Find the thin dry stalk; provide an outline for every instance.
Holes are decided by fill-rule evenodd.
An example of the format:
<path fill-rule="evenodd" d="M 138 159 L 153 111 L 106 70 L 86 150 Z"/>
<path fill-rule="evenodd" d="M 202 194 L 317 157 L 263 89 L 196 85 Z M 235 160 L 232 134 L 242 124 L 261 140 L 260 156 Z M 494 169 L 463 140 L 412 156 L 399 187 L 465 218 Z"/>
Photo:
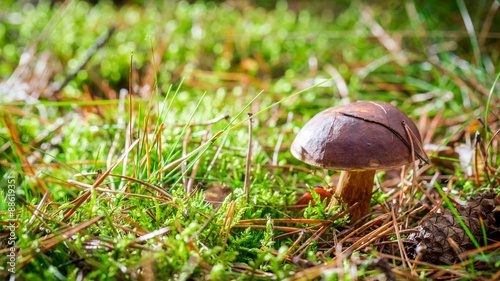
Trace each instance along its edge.
<path fill-rule="evenodd" d="M 403 263 L 403 267 L 407 267 L 406 266 L 407 263 L 410 267 L 412 271 L 412 275 L 414 275 L 415 277 L 416 274 L 413 269 L 414 265 L 410 264 L 406 251 L 403 245 L 401 236 L 399 231 L 399 227 L 396 226 L 396 216 L 394 208 L 392 208 L 391 211 L 391 213 L 394 225 L 394 229 L 397 239 L 399 249 L 402 254 L 402 255 L 404 258 Z"/>
<path fill-rule="evenodd" d="M 24 148 L 20 145 L 22 143 L 15 125 L 11 116 L 8 112 L 7 115 L 9 122 L 8 124 L 3 114 L 1 116 L 2 121 L 4 124 L 5 128 L 7 128 L 9 132 L 14 143 L 14 150 L 16 153 L 20 162 L 23 166 L 23 170 L 26 176 L 33 177 L 36 173 L 35 171 L 22 152 Z M 46 193 L 48 190 L 44 183 L 37 178 L 35 178 L 37 185 L 43 193 Z M 32 181 L 28 181 L 32 187 L 31 190 L 38 194 L 37 189 L 33 185 Z M 49 197 L 50 201 L 53 199 Z"/>
<path fill-rule="evenodd" d="M 436 115 L 432 120 L 429 126 L 428 125 L 428 130 L 426 130 L 425 136 L 423 140 L 423 143 L 429 144 L 432 143 L 432 139 L 437 128 L 437 127 L 442 119 L 442 115 L 444 110 L 439 110 Z"/>
<path fill-rule="evenodd" d="M 152 153 L 153 151 L 153 149 L 157 144 L 159 140 L 159 136 L 160 135 L 156 134 L 150 147 L 149 148 L 149 153 Z M 141 158 L 140 165 L 142 166 L 147 160 L 147 156 L 146 154 Z M 156 130 L 153 128 L 152 130 L 151 128 L 147 131 Z"/>
<path fill-rule="evenodd" d="M 116 130 L 118 131 L 115 133 L 113 141 L 106 161 L 106 167 L 110 167 L 112 163 L 112 160 L 115 154 L 117 146 L 118 146 L 120 138 L 120 130 Z M 122 91 L 120 91 L 119 102 L 118 106 L 119 112 L 123 112 L 125 111 L 125 107 L 124 100 L 126 95 L 127 94 Z M 124 123 L 124 119 L 122 116 L 122 114 L 118 114 L 117 127 L 120 128 Z M 112 190 L 116 190 L 115 184 L 113 179 L 110 176 L 110 182 L 111 188 Z M 127 159 L 124 160 L 127 161 Z"/>
<path fill-rule="evenodd" d="M 362 238 L 352 244 L 350 247 L 343 251 L 343 253 L 353 252 L 359 250 L 363 247 L 365 247 L 370 244 L 375 240 L 380 238 L 380 236 L 383 236 L 387 234 L 391 231 L 392 231 L 392 227 L 395 221 L 391 221 L 370 233 L 366 235 Z M 404 223 L 399 223 L 395 226 L 398 227 L 400 226 Z M 402 217 L 398 217 L 397 220 L 398 220 Z"/>
<path fill-rule="evenodd" d="M 433 62 L 434 61 L 429 61 L 433 66 L 437 68 L 441 71 L 446 75 L 450 76 L 457 84 L 463 84 L 467 86 L 471 89 L 476 91 L 487 97 L 489 96 L 489 89 L 486 88 L 477 81 L 472 77 L 468 77 L 471 79 L 466 79 L 462 78 L 452 71 L 447 69 L 447 68 Z"/>
<path fill-rule="evenodd" d="M 301 230 L 303 231 L 300 231 L 299 236 L 297 239 L 288 250 L 286 254 L 287 254 L 287 255 L 291 253 L 295 248 L 302 240 L 305 236 L 305 231 Z"/>
<path fill-rule="evenodd" d="M 494 189 L 494 188 L 491 181 L 490 172 L 492 169 L 489 164 L 488 158 L 488 152 L 493 140 L 494 140 L 496 136 L 500 133 L 500 129 L 496 131 L 489 141 L 487 146 L 486 149 L 484 160 L 485 160 L 485 171 L 488 181 L 490 185 L 490 190 L 493 191 Z"/>
<path fill-rule="evenodd" d="M 293 118 L 293 113 L 291 112 L 289 112 L 287 116 L 287 120 L 286 123 L 281 131 L 277 141 L 276 144 L 273 155 L 272 164 L 273 166 L 277 166 L 278 164 L 278 159 L 279 153 L 286 130 L 291 122 Z"/>
<path fill-rule="evenodd" d="M 134 122 L 133 113 L 132 80 L 133 57 L 133 52 L 131 52 L 130 64 L 129 85 L 129 130 L 124 130 L 126 131 L 125 136 L 125 150 L 127 150 L 133 138 L 133 124 Z M 128 153 L 125 157 L 125 159 L 122 170 L 122 175 L 125 175 L 128 161 Z M 124 185 L 124 181 L 121 181 L 119 187 L 120 191 L 122 189 Z M 134 161 L 134 166 L 133 170 L 136 171 L 135 163 Z"/>
<path fill-rule="evenodd" d="M 35 218 L 41 210 L 46 202 L 50 196 L 51 192 L 49 189 L 44 195 L 37 207 L 32 216 L 28 224 L 28 228 L 30 228 L 30 227 L 33 222 Z"/>
<path fill-rule="evenodd" d="M 174 199 L 173 198 L 171 195 L 161 188 L 141 180 L 134 178 L 126 176 L 115 174 L 108 174 L 111 175 L 114 177 L 117 177 L 129 180 L 130 181 L 135 182 L 150 188 L 162 194 L 166 197 L 170 199 Z M 87 173 L 83 174 L 79 174 L 75 175 L 75 177 L 82 176 L 90 175 L 94 175 L 97 173 Z M 104 174 L 103 177 L 108 175 Z"/>
<path fill-rule="evenodd" d="M 221 205 L 217 207 L 213 210 L 213 211 L 210 217 L 208 217 L 204 224 L 190 237 L 189 241 L 193 241 L 211 222 L 215 217 L 215 216 L 219 210 L 221 206 Z"/>
<path fill-rule="evenodd" d="M 264 225 L 235 225 L 231 227 L 235 229 L 245 229 L 249 228 L 254 229 L 266 230 L 268 226 Z M 280 231 L 291 232 L 295 232 L 299 233 L 300 231 L 304 231 L 304 229 L 300 228 L 291 227 L 279 226 L 273 226 L 274 229 Z M 317 231 L 311 230 L 311 232 L 315 232 Z"/>
<path fill-rule="evenodd" d="M 162 132 L 164 125 L 163 121 L 160 125 L 158 132 L 158 151 L 159 163 L 158 170 L 161 171 L 162 166 L 162 142 L 161 138 Z M 162 173 L 160 172 L 158 175 L 158 181 L 161 182 L 162 180 Z"/>
<path fill-rule="evenodd" d="M 458 256 L 461 258 L 466 258 L 472 255 L 479 254 L 486 251 L 494 249 L 496 250 L 500 249 L 500 242 L 496 242 L 496 243 L 481 247 L 482 248 L 474 249 L 462 253 Z"/>
<path fill-rule="evenodd" d="M 147 177 L 150 178 L 150 158 L 149 141 L 149 137 L 148 123 L 148 119 L 149 118 L 145 117 L 144 122 L 144 130 L 146 151 L 147 165 Z"/>
<path fill-rule="evenodd" d="M 408 58 L 405 57 L 402 51 L 400 44 L 390 37 L 380 25 L 375 20 L 372 15 L 371 9 L 367 5 L 361 14 L 361 19 L 370 29 L 372 33 L 387 50 L 394 55 L 398 64 L 403 65 L 407 65 L 409 62 Z"/>
<path fill-rule="evenodd" d="M 305 251 L 312 241 L 314 240 L 314 241 L 320 238 L 321 234 L 322 236 L 323 234 L 330 225 L 331 224 L 326 224 L 328 225 L 322 225 L 322 227 L 315 233 L 305 242 L 299 248 L 295 253 L 296 256 L 302 257 L 302 256 L 305 252 Z"/>
<path fill-rule="evenodd" d="M 206 126 L 214 124 L 221 120 L 230 118 L 229 117 L 229 114 L 223 114 L 221 115 L 208 121 L 197 123 L 193 123 L 189 124 L 189 127 L 200 126 Z M 188 124 L 174 124 L 171 126 L 176 127 L 184 127 Z"/>
<path fill-rule="evenodd" d="M 188 143 L 192 132 L 192 127 L 188 127 L 183 142 L 182 158 L 185 158 L 187 154 Z M 183 175 L 184 175 L 182 179 L 183 185 L 185 188 L 185 190 L 183 191 L 187 192 L 187 178 L 185 174 L 186 166 L 187 168 L 187 164 L 186 162 L 182 164 L 181 169 Z"/>
<path fill-rule="evenodd" d="M 227 229 L 223 245 L 222 246 L 221 252 L 220 255 L 222 255 L 225 248 L 225 246 L 226 246 L 230 231 L 231 228 L 230 227 L 232 223 L 234 216 L 236 207 L 236 203 L 237 202 L 233 201 L 228 211 L 229 219 L 227 226 Z"/>
<path fill-rule="evenodd" d="M 191 241 L 187 241 L 187 248 L 191 251 L 193 250 L 197 252 L 198 255 L 202 255 L 200 253 L 200 251 L 198 247 L 197 244 L 196 244 Z M 181 232 L 182 234 L 183 230 L 182 227 L 177 220 L 174 220 L 176 226 L 180 234 Z M 208 268 L 212 269 L 211 268 L 209 265 L 206 265 L 207 269 Z M 201 267 L 205 267 L 205 265 L 202 264 L 202 262 L 199 263 L 203 266 Z"/>
<path fill-rule="evenodd" d="M 248 149 L 246 163 L 245 177 L 244 188 L 246 197 L 246 201 L 248 205 L 250 202 L 250 194 L 249 196 L 250 190 L 250 169 L 251 165 L 252 149 L 252 122 L 253 122 L 251 117 L 253 113 L 247 113 L 250 118 L 248 121 L 249 127 L 249 132 Z"/>
<path fill-rule="evenodd" d="M 204 180 L 208 177 L 208 175 L 212 168 L 215 163 L 216 160 L 222 149 L 227 138 L 229 134 L 225 134 L 223 138 L 212 160 L 209 165 L 205 174 L 203 177 L 203 181 Z"/>
<path fill-rule="evenodd" d="M 342 99 L 349 99 L 349 92 L 348 87 L 346 82 L 342 76 L 334 66 L 330 64 L 325 64 L 324 67 L 325 71 L 332 77 L 334 78 L 334 81 L 337 87 L 338 92 Z"/>
<path fill-rule="evenodd" d="M 91 46 L 87 49 L 85 53 L 84 58 L 81 62 L 78 67 L 75 68 L 72 72 L 68 73 L 65 79 L 62 83 L 56 83 L 52 84 L 51 90 L 56 93 L 62 90 L 85 66 L 89 62 L 92 57 L 97 51 L 99 49 L 105 44 L 112 35 L 116 29 L 113 25 L 109 30 L 99 36 Z"/>
<path fill-rule="evenodd" d="M 444 270 L 449 274 L 453 274 L 457 275 L 462 276 L 466 275 L 468 273 L 466 271 L 456 270 L 457 269 L 463 267 L 463 264 L 458 264 L 451 266 L 447 268 L 444 268 L 434 264 L 420 261 L 412 260 L 410 260 L 410 262 L 417 265 L 429 267 L 438 270 Z M 377 255 L 390 259 L 401 261 L 403 260 L 402 258 L 392 255 L 378 252 Z"/>
<path fill-rule="evenodd" d="M 483 47 L 490 29 L 493 20 L 498 9 L 500 5 L 498 1 L 493 1 L 491 6 L 485 19 L 482 26 L 480 34 L 478 40 L 478 44 L 480 49 Z"/>
<path fill-rule="evenodd" d="M 284 169 L 291 170 L 291 169 L 305 172 L 309 174 L 314 174 L 315 172 L 316 171 L 312 170 L 302 167 L 294 165 L 280 165 L 262 164 L 253 164 L 256 165 L 260 165 L 260 167 L 270 168 L 275 169 Z"/>
<path fill-rule="evenodd" d="M 360 227 L 352 231 L 349 231 L 351 232 L 338 243 L 342 244 L 345 243 L 347 240 L 348 239 L 353 236 L 357 233 L 363 231 L 374 224 L 382 220 L 386 219 L 386 215 L 387 216 L 390 214 L 385 214 L 383 215 L 378 217 L 366 223 Z M 327 257 L 328 256 L 335 251 L 335 247 L 332 247 L 330 250 L 326 251 L 323 255 L 323 257 Z"/>
<path fill-rule="evenodd" d="M 124 159 L 138 143 L 139 143 L 140 139 L 138 139 L 120 156 L 117 160 L 99 179 L 95 181 L 92 187 L 95 188 L 101 184 L 104 180 L 119 163 L 124 160 Z M 89 189 L 89 190 L 78 198 L 71 202 L 70 204 L 75 204 L 75 206 L 64 216 L 63 221 L 67 220 L 76 210 L 83 202 L 87 200 L 90 195 L 91 195 L 92 189 Z M 57 211 L 56 214 L 58 213 Z"/>
<path fill-rule="evenodd" d="M 153 200 L 153 199 L 157 200 L 161 202 L 169 202 L 171 201 L 163 200 L 161 197 L 139 194 L 124 192 L 123 193 L 121 191 L 108 189 L 96 187 L 95 190 L 98 191 L 110 193 L 119 194 L 121 193 L 125 196 L 128 196 Z M 68 180 L 68 183 L 72 186 L 77 186 L 85 188 L 91 188 L 92 186 L 87 184 L 76 181 L 70 180 Z"/>
<path fill-rule="evenodd" d="M 316 223 L 323 224 L 329 224 L 334 222 L 331 220 L 308 219 L 273 219 L 274 224 L 275 223 L 290 223 L 311 224 L 318 224 Z M 267 223 L 268 219 L 252 219 L 250 220 L 242 220 L 238 222 L 239 224 L 252 223 Z"/>
<path fill-rule="evenodd" d="M 315 232 L 313 229 L 317 228 L 322 226 L 324 224 L 318 224 L 313 226 L 312 226 L 304 228 L 305 229 L 299 229 L 295 231 L 290 232 L 279 235 L 274 238 L 275 241 L 281 239 L 297 234 L 299 234 L 302 232 L 311 232 L 311 233 Z M 276 225 L 274 228 L 276 229 Z"/>
<path fill-rule="evenodd" d="M 40 251 L 31 254 L 21 260 L 18 264 L 19 268 L 23 266 L 36 256 L 41 253 L 45 252 L 65 240 L 79 232 L 85 229 L 91 225 L 104 218 L 104 214 L 99 216 L 92 219 L 82 223 L 74 227 L 70 227 L 61 232 L 61 234 L 40 244 L 36 249 L 40 249 Z M 33 248 L 26 250 L 28 251 L 32 251 L 35 249 Z M 24 251 L 16 255 L 19 257 Z"/>
<path fill-rule="evenodd" d="M 299 272 L 284 280 L 289 281 L 301 281 L 312 280 L 322 275 L 326 271 L 336 267 L 337 265 L 336 256 L 332 260 L 326 263 L 306 269 Z M 369 245 L 373 241 L 378 238 L 379 235 L 384 235 L 388 233 L 392 230 L 393 221 L 388 223 L 370 233 L 356 242 L 341 253 L 341 256 L 345 255 L 347 258 L 348 253 L 352 253 L 360 248 Z M 399 223 L 398 226 L 402 224 L 403 223 Z"/>
<path fill-rule="evenodd" d="M 172 229 L 169 227 L 165 227 L 148 233 L 147 233 L 139 237 L 135 240 L 129 243 L 129 246 L 135 244 L 143 242 L 153 238 L 158 242 L 162 244 L 166 247 L 168 248 L 175 249 L 175 246 L 168 244 L 164 242 L 158 237 L 156 236 L 160 236 L 170 231 Z"/>
<path fill-rule="evenodd" d="M 403 126 L 404 128 L 410 143 L 412 160 L 413 175 L 412 178 L 412 185 L 410 191 L 410 198 L 408 204 L 409 204 L 408 209 L 411 209 L 411 205 L 415 194 L 414 189 L 414 188 L 416 184 L 416 178 L 417 172 L 416 174 L 415 157 L 415 153 L 413 141 L 413 135 L 409 132 L 411 131 L 404 121 L 403 122 Z M 407 216 L 406 225 L 408 225 L 408 218 Z"/>
<path fill-rule="evenodd" d="M 188 194 L 191 194 L 193 185 L 194 185 L 194 181 L 199 167 L 201 160 L 201 156 L 195 163 L 192 168 L 191 174 L 187 184 L 187 189 L 186 189 Z M 208 136 L 211 131 L 211 126 L 213 125 L 208 125 L 205 133 L 202 140 L 202 146 L 205 142 L 206 143 Z"/>
<path fill-rule="evenodd" d="M 217 244 L 220 244 L 222 237 L 223 234 L 226 227 L 230 212 L 234 203 L 234 201 L 231 201 L 231 202 L 225 216 L 224 222 L 221 230 Z"/>
<path fill-rule="evenodd" d="M 205 144 L 201 145 L 197 148 L 185 156 L 173 161 L 174 162 L 172 162 L 165 166 L 161 172 L 165 172 L 180 164 L 194 155 L 204 148 L 207 145 L 216 139 L 222 134 L 225 132 L 223 131 L 219 131 L 218 133 L 214 135 L 211 139 L 206 142 Z"/>
<path fill-rule="evenodd" d="M 480 135 L 479 131 L 476 131 L 474 142 L 474 162 L 475 178 L 475 182 L 476 186 L 480 186 L 480 182 L 479 181 L 480 177 L 479 168 L 479 164 L 480 144 Z"/>

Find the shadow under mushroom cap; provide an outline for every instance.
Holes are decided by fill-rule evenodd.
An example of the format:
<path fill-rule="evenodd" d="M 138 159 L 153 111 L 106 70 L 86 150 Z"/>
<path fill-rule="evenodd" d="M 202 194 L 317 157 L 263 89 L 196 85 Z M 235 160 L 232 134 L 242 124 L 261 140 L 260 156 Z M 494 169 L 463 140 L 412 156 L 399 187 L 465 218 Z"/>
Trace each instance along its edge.
<path fill-rule="evenodd" d="M 292 144 L 291 151 L 296 158 L 308 164 L 323 168 L 339 170 L 354 170 L 387 169 L 398 167 L 410 163 L 412 159 L 410 141 L 403 125 L 403 120 L 414 135 L 412 140 L 416 154 L 421 155 L 426 158 L 425 153 L 421 148 L 421 139 L 419 131 L 413 121 L 395 106 L 384 102 L 363 101 L 329 108 L 319 113 L 308 122 L 304 126 L 299 132 Z"/>

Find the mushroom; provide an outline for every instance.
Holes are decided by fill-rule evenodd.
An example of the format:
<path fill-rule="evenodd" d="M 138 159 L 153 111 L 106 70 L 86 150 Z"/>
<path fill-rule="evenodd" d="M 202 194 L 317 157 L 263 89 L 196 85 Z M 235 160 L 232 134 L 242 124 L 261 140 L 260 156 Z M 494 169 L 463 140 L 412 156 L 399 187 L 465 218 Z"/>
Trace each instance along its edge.
<path fill-rule="evenodd" d="M 352 223 L 369 213 L 374 178 L 376 170 L 384 170 L 399 167 L 407 164 L 418 158 L 427 163 L 427 157 L 421 146 L 421 136 L 414 122 L 398 108 L 386 102 L 362 101 L 349 104 L 332 107 L 320 112 L 304 125 L 297 135 L 291 146 L 291 151 L 294 157 L 308 164 L 318 167 L 335 170 L 342 170 L 335 193 L 350 208 L 354 203 L 359 203 L 350 212 Z"/>

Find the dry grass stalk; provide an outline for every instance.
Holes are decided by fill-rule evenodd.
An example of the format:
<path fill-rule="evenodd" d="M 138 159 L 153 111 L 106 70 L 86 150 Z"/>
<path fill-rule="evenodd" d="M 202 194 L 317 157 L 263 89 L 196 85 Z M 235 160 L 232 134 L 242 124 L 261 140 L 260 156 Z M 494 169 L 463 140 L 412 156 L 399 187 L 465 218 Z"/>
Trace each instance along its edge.
<path fill-rule="evenodd" d="M 201 156 L 195 163 L 192 168 L 191 174 L 187 184 L 186 191 L 189 194 L 191 194 L 194 183 L 195 178 L 201 161 Z M 211 130 L 211 124 L 208 124 L 206 130 L 204 136 L 203 134 L 202 145 L 206 143 L 207 141 L 208 135 L 210 134 Z"/>
<path fill-rule="evenodd" d="M 22 267 L 37 255 L 44 252 L 48 250 L 77 233 L 95 223 L 105 217 L 103 214 L 99 216 L 92 219 L 82 223 L 74 227 L 69 227 L 61 232 L 60 235 L 55 236 L 52 238 L 40 244 L 36 249 L 41 249 L 39 252 L 31 254 L 20 260 L 18 264 L 19 267 Z M 16 256 L 20 256 L 28 252 L 30 252 L 34 250 L 34 248 L 19 252 Z"/>
<path fill-rule="evenodd" d="M 160 125 L 157 135 L 158 141 L 158 156 L 159 160 L 158 169 L 160 171 L 162 167 L 162 139 L 161 141 L 162 132 L 164 125 L 163 121 Z M 162 178 L 162 172 L 158 173 L 158 182 L 160 182 L 161 184 Z"/>
<path fill-rule="evenodd" d="M 200 151 L 207 145 L 213 141 L 215 141 L 218 137 L 224 133 L 224 131 L 220 131 L 217 133 L 209 140 L 204 144 L 203 144 L 188 154 L 184 157 L 182 157 L 172 162 L 165 166 L 161 172 L 165 172 L 177 166 L 194 155 Z"/>
<path fill-rule="evenodd" d="M 101 184 L 104 180 L 111 172 L 131 151 L 135 146 L 139 143 L 140 139 L 138 139 L 125 151 L 109 169 L 100 177 L 96 180 L 92 186 L 94 188 L 95 188 Z M 76 210 L 80 205 L 90 197 L 92 190 L 93 189 L 89 189 L 89 190 L 78 198 L 71 202 L 70 204 L 75 204 L 75 206 L 64 216 L 63 221 L 67 220 Z"/>
<path fill-rule="evenodd" d="M 132 182 L 135 182 L 144 186 L 152 189 L 158 192 L 163 195 L 169 199 L 172 199 L 173 197 L 171 195 L 161 188 L 146 182 L 132 177 L 115 174 L 108 174 L 114 177 L 116 177 L 126 179 Z M 79 176 L 94 175 L 97 173 L 86 173 L 84 174 L 79 174 L 75 175 L 75 177 Z M 72 181 L 70 182 L 74 182 L 76 181 Z"/>
<path fill-rule="evenodd" d="M 252 150 L 252 134 L 253 136 L 252 129 L 252 124 L 253 122 L 251 117 L 253 113 L 247 113 L 250 118 L 248 121 L 249 135 L 248 146 L 245 171 L 244 191 L 245 191 L 247 205 L 248 204 L 250 203 L 250 194 L 249 196 L 250 190 L 250 170 L 251 166 Z"/>
<path fill-rule="evenodd" d="M 225 238 L 225 239 L 221 253 L 222 255 L 227 240 L 230 229 L 230 227 L 232 220 L 234 216 L 234 211 L 236 203 L 235 201 L 231 201 L 231 202 L 229 205 L 224 221 L 223 226 L 219 235 L 219 238 L 217 244 L 220 244 L 222 237 L 223 234 L 227 227 L 227 232 Z M 229 220 L 229 224 L 228 222 Z"/>
<path fill-rule="evenodd" d="M 193 130 L 192 127 L 188 127 L 183 140 L 182 158 L 186 158 L 188 146 L 189 139 Z M 185 174 L 185 172 L 187 165 L 187 161 L 181 165 L 181 171 L 183 176 L 182 181 L 184 187 L 184 191 L 187 192 L 187 178 Z"/>
<path fill-rule="evenodd" d="M 226 121 L 229 117 L 229 114 L 222 114 L 217 117 L 207 121 L 198 123 L 183 124 L 174 124 L 171 126 L 176 127 L 185 127 L 187 124 L 189 127 L 200 126 L 206 126 L 214 124 L 221 120 L 226 119 Z"/>

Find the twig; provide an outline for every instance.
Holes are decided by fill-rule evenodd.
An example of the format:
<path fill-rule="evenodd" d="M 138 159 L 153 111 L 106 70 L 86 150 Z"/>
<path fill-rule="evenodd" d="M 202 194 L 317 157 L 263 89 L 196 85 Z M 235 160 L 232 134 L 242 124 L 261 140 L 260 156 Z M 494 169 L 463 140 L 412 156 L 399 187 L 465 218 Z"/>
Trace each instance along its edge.
<path fill-rule="evenodd" d="M 142 139 L 138 139 L 127 149 L 107 171 L 100 178 L 96 180 L 92 186 L 94 188 L 100 185 L 104 180 L 118 164 L 122 162 L 125 157 L 137 144 Z M 89 189 L 88 191 L 81 196 L 70 203 L 71 204 L 75 204 L 73 208 L 67 213 L 66 214 L 62 220 L 63 221 L 64 221 L 69 218 L 84 201 L 91 195 L 92 189 Z"/>
<path fill-rule="evenodd" d="M 284 137 L 285 131 L 291 122 L 293 117 L 293 113 L 291 112 L 289 112 L 287 116 L 287 120 L 283 130 L 281 132 L 276 143 L 276 144 L 273 155 L 272 163 L 274 166 L 278 165 L 278 159 L 279 151 L 281 147 L 282 142 Z"/>
<path fill-rule="evenodd" d="M 227 119 L 229 118 L 229 114 L 223 114 L 215 118 L 204 122 L 196 123 L 192 123 L 188 125 L 189 127 L 200 126 L 205 126 L 213 124 L 223 119 Z M 184 127 L 187 125 L 185 124 L 174 124 L 171 126 L 176 127 Z"/>
<path fill-rule="evenodd" d="M 479 37 L 478 44 L 480 49 L 483 47 L 490 29 L 492 22 L 497 11 L 500 5 L 498 1 L 493 1 L 486 17 L 484 20 Z"/>
<path fill-rule="evenodd" d="M 246 163 L 245 180 L 244 184 L 244 188 L 246 196 L 246 201 L 248 205 L 250 202 L 250 195 L 249 197 L 250 189 L 250 172 L 252 152 L 252 120 L 250 117 L 249 122 L 249 134 L 248 149 Z M 251 117 L 253 113 L 248 113 L 248 116 Z"/>
<path fill-rule="evenodd" d="M 162 194 L 166 197 L 170 199 L 173 199 L 173 197 L 168 193 L 159 187 L 156 186 L 141 180 L 131 177 L 115 174 L 109 174 L 110 176 L 117 177 L 129 180 L 130 181 L 136 182 L 140 184 L 150 188 Z M 74 177 L 81 176 L 93 175 L 97 173 L 86 173 L 84 174 L 78 174 Z"/>
<path fill-rule="evenodd" d="M 192 132 L 192 127 L 188 127 L 183 142 L 182 158 L 186 157 L 187 153 L 188 142 Z M 183 175 L 182 182 L 183 182 L 184 190 L 185 191 L 187 192 L 187 178 L 185 175 L 185 171 L 187 166 L 187 162 L 184 162 L 181 166 L 181 170 Z"/>
<path fill-rule="evenodd" d="M 58 92 L 68 84 L 78 73 L 82 69 L 83 69 L 88 62 L 97 50 L 102 47 L 115 31 L 116 27 L 113 26 L 106 32 L 101 35 L 96 39 L 95 43 L 88 48 L 86 52 L 85 57 L 81 64 L 72 72 L 67 75 L 64 81 L 60 85 L 55 83 L 51 85 L 53 92 Z"/>
<path fill-rule="evenodd" d="M 213 166 L 214 165 L 217 158 L 221 151 L 228 136 L 228 134 L 225 134 L 214 156 L 210 164 L 209 165 L 205 174 L 203 177 L 203 179 L 204 181 L 207 177 Z"/>
<path fill-rule="evenodd" d="M 186 190 L 188 194 L 191 194 L 193 185 L 194 185 L 195 176 L 196 176 L 198 169 L 199 166 L 201 161 L 201 156 L 195 163 L 192 168 L 190 177 L 187 184 L 187 188 Z M 202 140 L 202 144 L 206 143 L 207 141 L 208 135 L 210 134 L 212 125 L 208 125 L 206 129 L 206 133 L 204 135 Z"/>
<path fill-rule="evenodd" d="M 41 210 L 43 207 L 43 206 L 47 200 L 50 196 L 51 192 L 51 190 L 48 190 L 44 195 L 37 207 L 32 216 L 29 222 L 28 221 L 28 226 L 27 228 L 31 227 L 30 226 L 33 222 L 35 218 Z"/>
<path fill-rule="evenodd" d="M 416 275 L 416 274 L 413 269 L 414 265 L 410 264 L 408 257 L 408 256 L 403 245 L 401 236 L 399 232 L 399 228 L 397 225 L 395 212 L 395 208 L 391 208 L 391 213 L 394 224 L 394 229 L 397 239 L 398 245 L 403 257 L 404 257 L 403 262 L 403 267 L 406 267 L 406 263 L 408 263 L 412 271 L 412 275 Z"/>

